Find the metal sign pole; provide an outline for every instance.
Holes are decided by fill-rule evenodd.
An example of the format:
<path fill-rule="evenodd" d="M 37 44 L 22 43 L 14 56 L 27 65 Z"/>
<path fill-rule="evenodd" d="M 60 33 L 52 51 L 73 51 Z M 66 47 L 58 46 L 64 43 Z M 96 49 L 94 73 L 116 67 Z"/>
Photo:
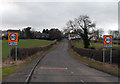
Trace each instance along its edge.
<path fill-rule="evenodd" d="M 111 48 L 110 53 L 110 66 L 112 63 L 112 35 L 104 35 L 103 38 L 104 43 L 103 41 L 104 45 L 103 50 L 103 65 L 105 61 L 105 57 L 104 59 L 105 56 L 105 53 L 104 48 L 106 47 L 107 48 Z"/>
<path fill-rule="evenodd" d="M 18 37 L 18 33 L 12 32 L 8 32 L 8 41 L 9 43 L 7 44 L 12 45 L 16 45 L 15 50 L 15 61 L 17 65 L 17 47 Z M 11 49 L 9 47 L 9 62 L 10 64 L 11 53 Z"/>
<path fill-rule="evenodd" d="M 15 57 L 16 59 L 15 60 L 17 65 L 17 45 L 15 50 L 16 52 L 16 56 Z"/>
<path fill-rule="evenodd" d="M 103 66 L 105 62 L 105 51 L 103 46 Z"/>
<path fill-rule="evenodd" d="M 9 46 L 9 63 L 10 65 L 11 53 L 11 46 Z"/>
<path fill-rule="evenodd" d="M 112 48 L 111 46 L 110 55 L 110 66 L 112 63 Z"/>

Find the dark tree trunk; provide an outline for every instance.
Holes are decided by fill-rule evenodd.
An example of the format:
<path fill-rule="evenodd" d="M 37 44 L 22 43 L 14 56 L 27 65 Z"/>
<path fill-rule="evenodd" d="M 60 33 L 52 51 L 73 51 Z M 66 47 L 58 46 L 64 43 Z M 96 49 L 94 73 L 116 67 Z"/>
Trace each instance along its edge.
<path fill-rule="evenodd" d="M 88 38 L 88 33 L 86 28 L 84 31 L 84 35 L 83 39 L 84 43 L 84 48 L 88 48 L 90 44 L 90 40 Z"/>

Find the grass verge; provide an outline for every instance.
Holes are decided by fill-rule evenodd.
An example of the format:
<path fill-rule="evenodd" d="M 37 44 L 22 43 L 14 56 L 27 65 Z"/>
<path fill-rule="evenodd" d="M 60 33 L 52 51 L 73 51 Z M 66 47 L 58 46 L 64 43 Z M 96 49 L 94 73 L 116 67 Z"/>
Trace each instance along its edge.
<path fill-rule="evenodd" d="M 44 40 L 34 40 L 31 39 L 27 40 L 20 40 L 18 43 L 18 48 L 29 48 L 33 47 L 44 46 L 49 44 L 53 42 L 54 41 Z M 9 49 L 8 40 L 2 40 L 2 57 L 3 59 L 7 58 L 9 53 Z M 16 46 L 11 46 L 14 47 Z"/>
<path fill-rule="evenodd" d="M 81 62 L 88 65 L 88 66 L 99 70 L 110 74 L 116 76 L 120 76 L 120 74 L 117 73 L 120 71 L 120 67 L 119 69 L 118 66 L 113 64 L 112 66 L 109 64 L 107 63 L 106 62 L 104 66 L 102 63 L 102 62 L 97 61 L 87 58 L 83 56 L 81 56 L 73 50 L 70 46 L 70 43 L 69 46 L 68 50 L 71 55 L 76 59 Z"/>
<path fill-rule="evenodd" d="M 95 49 L 100 50 L 98 49 L 103 49 L 103 43 L 96 43 L 90 42 L 90 46 L 88 47 L 95 47 Z M 82 40 L 74 40 L 73 42 L 75 46 L 79 47 L 80 48 L 84 48 L 84 45 Z M 120 50 L 120 45 L 114 44 L 113 43 L 113 48 L 114 48 L 118 50 Z"/>
<path fill-rule="evenodd" d="M 16 65 L 4 66 L 2 68 L 2 75 L 3 79 L 4 77 L 9 75 L 13 73 L 18 69 L 22 68 L 26 66 L 33 60 L 44 53 L 49 52 L 55 48 L 56 48 L 59 43 L 58 42 L 49 49 L 45 51 L 39 52 L 39 54 L 31 56 L 29 59 L 24 60 L 24 62 L 19 64 L 20 65 Z"/>

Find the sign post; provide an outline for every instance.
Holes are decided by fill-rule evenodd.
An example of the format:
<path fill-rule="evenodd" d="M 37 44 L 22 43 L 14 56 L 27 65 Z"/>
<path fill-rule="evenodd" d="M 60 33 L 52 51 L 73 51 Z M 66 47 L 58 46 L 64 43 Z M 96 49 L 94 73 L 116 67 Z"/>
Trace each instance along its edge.
<path fill-rule="evenodd" d="M 104 66 L 105 58 L 105 51 L 103 46 L 103 64 Z"/>
<path fill-rule="evenodd" d="M 110 54 L 110 64 L 112 64 L 112 49 L 111 47 Z"/>
<path fill-rule="evenodd" d="M 9 64 L 10 64 L 11 52 L 11 46 L 9 46 Z"/>
<path fill-rule="evenodd" d="M 111 48 L 110 51 L 110 64 L 112 64 L 112 35 L 104 35 L 103 38 L 104 46 L 103 47 L 103 64 L 104 66 L 105 58 L 105 49 L 104 48 Z"/>
<path fill-rule="evenodd" d="M 17 45 L 15 49 L 16 51 L 16 56 L 15 57 L 16 59 L 15 60 L 17 65 Z"/>
<path fill-rule="evenodd" d="M 13 33 L 9 32 L 8 33 L 8 39 L 9 51 L 9 64 L 10 62 L 11 54 L 11 50 L 10 46 L 15 45 L 16 46 L 15 49 L 15 60 L 17 65 L 17 50 L 18 38 L 18 33 L 12 32 Z"/>

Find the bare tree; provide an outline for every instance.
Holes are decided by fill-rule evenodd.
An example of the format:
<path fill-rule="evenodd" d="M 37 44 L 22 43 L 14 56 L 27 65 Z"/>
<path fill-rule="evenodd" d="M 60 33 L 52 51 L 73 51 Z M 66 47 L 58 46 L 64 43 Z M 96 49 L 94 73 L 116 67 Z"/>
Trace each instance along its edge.
<path fill-rule="evenodd" d="M 108 30 L 108 34 L 112 35 L 110 34 L 112 34 L 112 30 L 110 29 Z"/>
<path fill-rule="evenodd" d="M 90 44 L 90 40 L 93 36 L 88 37 L 89 30 L 94 30 L 95 26 L 95 22 L 94 24 L 90 19 L 89 16 L 85 15 L 83 15 L 79 16 L 77 19 L 76 17 L 74 21 L 71 21 L 71 20 L 67 22 L 67 28 L 71 29 L 72 30 L 77 30 L 81 31 L 77 33 L 82 37 L 84 44 L 84 48 L 88 48 Z"/>
<path fill-rule="evenodd" d="M 101 38 L 103 33 L 104 33 L 104 30 L 101 28 L 100 28 L 95 31 L 96 38 L 97 36 L 96 40 L 100 40 L 98 39 Z"/>

